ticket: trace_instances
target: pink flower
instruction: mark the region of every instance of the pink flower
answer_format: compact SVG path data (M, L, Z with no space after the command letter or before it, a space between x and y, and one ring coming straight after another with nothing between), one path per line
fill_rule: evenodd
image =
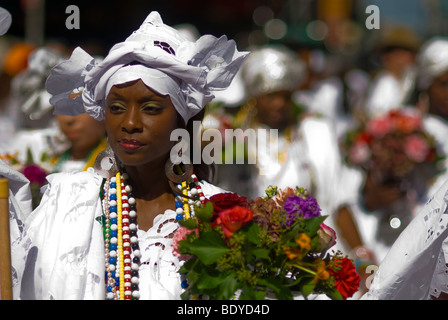
M319 243L321 244L321 248L325 250L327 250L332 247L336 244L336 240L337 238L335 230L328 226L323 223L321 223L320 228L317 232L319 239Z
M279 188L278 193L273 199L276 204L279 208L282 208L286 200L287 199L291 196L295 194L295 189L288 187L284 188L286 189L280 189Z
M407 138L405 142L404 149L407 156L412 160L419 163L425 161L429 152L429 146L428 144L421 136L417 135L412 135L408 137Z
M349 152L349 153L348 157L350 162L354 164L361 164L367 161L371 154L369 146L366 142L362 141L357 141L352 147Z
M380 137L382 137L388 133L393 129L393 123L389 117L380 117L378 118L373 119L367 124L366 131L369 133L376 137L382 138Z
M178 242L184 240L186 240L186 236L191 233L194 232L198 233L197 229L189 229L185 227L181 227L176 230L176 231L173 237L172 242L173 254L183 260L187 260L189 258L188 257L181 254L179 250L179 246Z

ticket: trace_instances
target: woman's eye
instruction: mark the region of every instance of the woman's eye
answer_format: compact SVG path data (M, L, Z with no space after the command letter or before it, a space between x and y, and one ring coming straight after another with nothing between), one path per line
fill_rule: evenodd
M118 104L113 104L109 105L109 110L112 112L118 112L126 110L124 109L126 108L122 105Z
M147 105L142 106L142 110L146 112L154 113L158 113L162 111L163 107L159 105L149 104Z

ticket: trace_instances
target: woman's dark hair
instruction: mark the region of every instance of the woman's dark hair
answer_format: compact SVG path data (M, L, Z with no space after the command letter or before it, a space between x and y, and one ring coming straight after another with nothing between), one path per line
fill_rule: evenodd
M204 180L210 183L214 183L215 181L216 168L215 164L207 164L202 162L202 156L199 164L193 164L195 173L199 180ZM192 150L197 146L194 145L195 141L195 138L193 134L193 127L194 121L198 121L202 122L205 114L205 107L200 112L191 118L188 122L186 126L186 130L188 131L190 138L191 136L190 143L190 155ZM201 152L202 155L202 145L200 140L195 142L200 144Z

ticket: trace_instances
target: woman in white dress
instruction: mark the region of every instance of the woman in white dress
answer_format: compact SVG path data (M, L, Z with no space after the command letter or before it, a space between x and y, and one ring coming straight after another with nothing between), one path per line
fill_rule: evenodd
M292 96L299 88L306 76L305 64L295 53L283 45L268 45L254 49L241 68L241 79L244 84L248 100L240 113L246 115L236 115L243 129L254 129L257 134L257 143L247 145L248 158L257 159L249 178L251 188L249 192L250 197L264 196L266 188L270 185L274 185L280 188L299 186L306 188L316 197L324 212L330 215L335 206L334 197L340 162L335 129L329 120L325 118L300 114L294 104ZM264 130L268 133L265 138L258 133Z
M381 263L378 270L375 274L370 291L362 298L369 299L448 299L448 243L447 194L448 187L446 170L448 158L442 162L442 173L433 182L427 194L428 200L408 226L400 235ZM436 37L427 41L422 47L418 57L419 74L418 79L418 88L420 92L419 107L427 112L424 121L425 129L435 137L437 143L446 156L448 152L446 138L448 131L448 106L447 102L448 74L448 38Z
M185 198L178 196L177 183L184 183L184 189L199 201L222 190L204 180L209 178L207 167L192 165L175 166L169 152L178 141L171 139L172 130L189 127L192 119L200 117L204 106L213 98L212 91L227 88L248 53L237 51L234 41L206 35L193 42L187 40L176 30L164 24L158 12L151 12L139 29L124 41L114 46L102 62L96 64L94 59L80 48L75 49L70 59L56 66L47 80L47 89L53 96L51 101L57 114L74 115L85 112L96 119L104 121L108 137L109 146L98 158L94 169L76 173L59 173L51 175L40 206L31 213L23 213L25 227L12 242L14 277L14 299L179 299L183 290L181 276L177 272L180 262L171 249L171 236L178 227L177 221L193 209ZM181 168L182 172L174 172L173 168Z

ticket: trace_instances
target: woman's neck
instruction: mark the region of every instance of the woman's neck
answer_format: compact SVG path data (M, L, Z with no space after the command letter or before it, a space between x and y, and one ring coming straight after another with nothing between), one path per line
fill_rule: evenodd
M126 173L127 173L130 179L130 184L132 185L133 191L135 197L147 200L155 199L165 193L172 193L170 185L165 173L164 164L154 164L152 163L147 165L141 166L125 166Z
M164 165L151 163L151 165L139 166L125 166L126 173L128 174L133 195L136 200L138 223L140 229L146 231L153 226L154 218L168 209L175 210L174 195L165 173Z

